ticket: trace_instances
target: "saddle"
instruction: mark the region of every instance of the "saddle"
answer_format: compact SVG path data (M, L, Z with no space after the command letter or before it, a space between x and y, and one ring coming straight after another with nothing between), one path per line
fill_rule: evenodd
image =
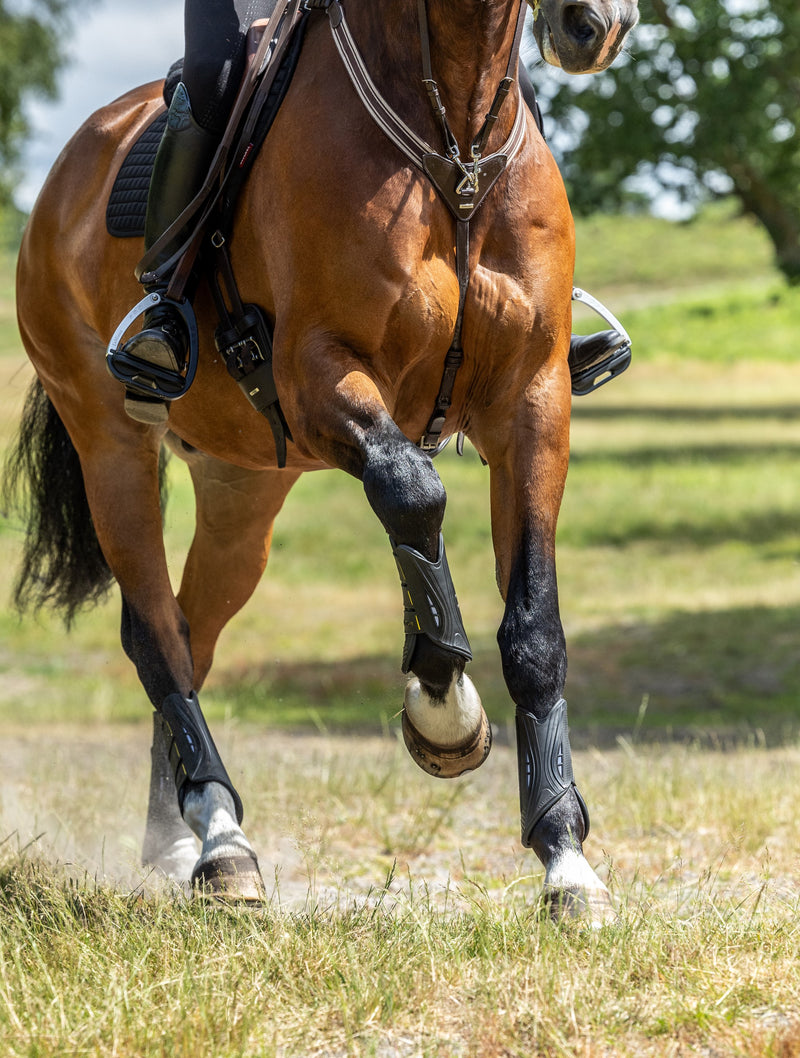
M287 93L302 50L308 13L301 13L276 53L276 37L269 42L272 50L260 71L246 107L239 113L235 131L229 127L231 142L226 167L217 175L219 190L209 197L214 207L206 211L199 209L187 245L198 242L197 259L189 251L179 265L192 270L195 279L204 279L210 288L220 321L214 339L228 369L253 406L268 419L275 439L278 466L286 466L286 441L292 437L280 408L272 370L272 322L259 306L241 302L228 249L238 197ZM150 179L172 97L182 78L182 58L171 65L163 89L164 109L158 112L131 147L120 168L107 203L106 224L108 234L120 238L142 237L144 233ZM183 375L161 379L154 377L164 373L154 369L152 383L156 395L171 399L187 391L195 375L197 356L196 327L190 310L178 305L193 339L188 365ZM125 384L137 365L127 363L120 346L124 332L141 313L141 302L123 319L110 343L107 358L110 372ZM256 35L250 50L257 62L263 50Z

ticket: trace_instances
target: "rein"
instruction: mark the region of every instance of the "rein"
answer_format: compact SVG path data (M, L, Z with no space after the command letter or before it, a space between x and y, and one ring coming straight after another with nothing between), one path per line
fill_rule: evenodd
M469 221L501 174L522 146L526 128L525 109L519 88L517 113L510 135L499 151L484 157L484 151L503 104L515 80L526 5L520 5L515 34L505 74L496 91L492 104L478 133L470 146L470 160L462 160L458 142L450 127L432 70L427 10L427 0L418 0L418 7L424 84L446 146L446 154L439 153L414 133L381 95L370 76L348 26L340 0L305 0L305 9L322 9L327 14L334 42L355 90L370 115L382 131L431 182L456 220L456 271L459 287L459 302L453 337L447 355L435 405L424 434L418 443L423 450L434 455L445 445L441 438L447 412L451 405L456 376L463 359L461 340L464 309L470 275L469 248Z

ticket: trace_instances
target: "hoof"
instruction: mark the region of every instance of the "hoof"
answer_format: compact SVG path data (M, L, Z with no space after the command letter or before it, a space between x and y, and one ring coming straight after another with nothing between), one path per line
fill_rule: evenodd
M406 746L411 756L421 769L434 776L444 778L453 778L478 768L486 759L491 748L492 740L491 728L483 708L478 726L472 736L462 743L453 747L436 746L423 737L412 723L405 708L402 714L402 729Z
M176 840L164 850L158 851L155 846L146 846L142 855L142 866L151 868L162 873L166 877L177 882L185 882L191 878L197 859L198 850L193 836Z
M554 922L564 923L569 922L593 928L599 928L615 921L617 917L608 890L604 888L588 889L582 887L566 888L545 886L542 895L542 901L548 915Z
M266 892L263 880L255 856L242 855L231 857L221 857L198 865L193 872L191 881L193 892L199 897L229 904L261 905L265 900Z

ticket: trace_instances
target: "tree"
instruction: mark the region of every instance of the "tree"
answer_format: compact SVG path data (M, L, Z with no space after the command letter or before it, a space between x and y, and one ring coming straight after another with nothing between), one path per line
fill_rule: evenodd
M30 131L29 122L25 112L25 104L32 97L54 98L57 90L57 74L64 64L63 35L66 28L69 0L0 0L0 207L10 208L12 191L18 179L18 165L22 146Z
M602 208L618 208L645 177L695 202L710 194L734 193L745 211L762 222L774 244L777 264L791 282L800 282L800 2L792 0L642 0L642 22L627 53L606 73L583 79L560 79L549 99L550 126L568 135L555 141L574 208L579 212Z

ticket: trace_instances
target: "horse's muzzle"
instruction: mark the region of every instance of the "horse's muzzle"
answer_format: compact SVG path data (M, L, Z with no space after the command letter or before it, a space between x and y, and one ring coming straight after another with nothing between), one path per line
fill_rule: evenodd
M547 62L573 74L597 72L608 67L621 51L626 36L638 20L637 0L554 0L543 0L536 10L533 29L541 54Z

